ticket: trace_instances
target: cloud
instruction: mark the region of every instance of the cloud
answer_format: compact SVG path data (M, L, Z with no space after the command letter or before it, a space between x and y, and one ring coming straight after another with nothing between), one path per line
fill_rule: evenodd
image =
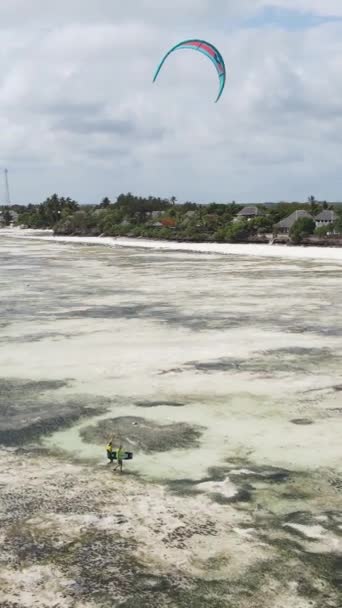
M207 0L177 0L165 6L153 0L137 0L133 3L116 3L105 0L62 0L58 3L12 0L0 5L1 40L0 69L0 165L9 165L13 198L20 201L41 199L56 190L85 202L90 202L128 190L143 194L176 195L178 199L217 200L268 200L284 198L304 198L311 192L323 198L339 198L341 164L339 150L342 135L342 24L325 23L301 30L287 31L271 24L266 28L243 25L270 4L261 0L216 0L215 7ZM213 41L225 55L228 71L227 87L219 103L214 103L218 87L217 75L208 59L198 53L179 52L170 57L157 82L152 84L154 70L163 53L175 42L194 34ZM331 0L272 0L272 6L321 15L342 15L342 3Z
M215 11L211 0L175 0L171 3L162 3L155 0L134 0L134 2L111 2L107 0L61 0L57 3L44 0L11 0L11 2L2 2L0 6L0 18L3 28L32 25L38 27L49 27L53 29L57 26L74 23L109 23L118 24L124 22L139 22L167 24L174 23L179 27L184 23L204 26L208 23L214 23L222 25L222 20L245 16L250 16L265 8L272 7L298 11L300 13L310 13L321 16L342 16L342 8L340 0L215 0Z
M64 130L70 133L84 134L90 136L94 133L103 133L111 135L128 136L135 132L136 130L134 123L123 120L116 120L100 118L101 119L82 118L79 116L75 116L70 119L70 117L66 117L55 123L53 128Z

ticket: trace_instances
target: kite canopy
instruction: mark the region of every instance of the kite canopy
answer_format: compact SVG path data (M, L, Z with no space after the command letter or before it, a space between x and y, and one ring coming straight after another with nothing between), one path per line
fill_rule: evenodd
M166 53L158 67L154 76L153 82L155 82L164 63L169 55L174 51L180 49L188 49L198 51L207 56L213 63L217 71L219 79L219 92L215 101L217 102L220 98L225 86L226 76L226 70L223 58L219 51L210 43L203 40L193 39L181 42L172 48Z

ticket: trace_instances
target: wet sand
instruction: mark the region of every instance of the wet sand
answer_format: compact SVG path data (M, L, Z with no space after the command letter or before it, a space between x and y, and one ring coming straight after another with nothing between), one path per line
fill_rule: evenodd
M341 601L342 542L342 464L341 434L342 354L342 259L316 256L285 258L252 254L163 250L117 245L103 248L98 240L92 244L12 234L0 231L1 330L0 339L1 541L0 604L9 608L53 605L71 607L140 606L270 608L339 606ZM111 434L135 454L133 461L125 464L125 475L114 474L106 462L104 445Z

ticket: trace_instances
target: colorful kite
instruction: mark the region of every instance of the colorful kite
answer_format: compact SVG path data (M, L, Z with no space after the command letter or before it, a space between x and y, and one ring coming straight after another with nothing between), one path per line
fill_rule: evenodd
M194 39L184 41L178 44L169 50L164 57L158 67L153 80L155 82L162 67L168 56L174 51L180 49L187 49L199 51L208 57L214 64L219 77L219 91L216 102L220 99L222 93L225 86L226 76L226 70L223 58L219 51L210 43L203 40Z

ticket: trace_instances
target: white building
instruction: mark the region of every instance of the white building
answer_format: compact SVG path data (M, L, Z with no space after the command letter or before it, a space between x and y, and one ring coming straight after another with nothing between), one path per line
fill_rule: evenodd
M315 218L316 227L319 227L328 225L332 224L337 220L337 216L335 212L336 211L325 209L318 215Z

